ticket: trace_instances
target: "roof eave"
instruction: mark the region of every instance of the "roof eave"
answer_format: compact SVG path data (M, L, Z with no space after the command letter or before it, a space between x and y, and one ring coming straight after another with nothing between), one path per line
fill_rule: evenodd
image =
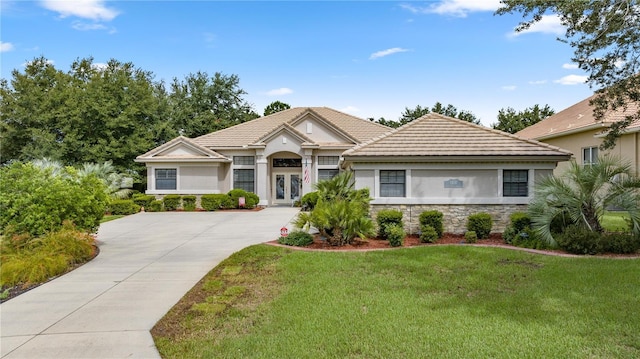
M569 135L590 130L604 128L608 128L610 124L597 122L591 125L580 127L573 129L565 131L555 133L533 138L538 141L541 141L555 138Z
M445 156L372 156L344 155L343 156L345 162L394 162L417 163L432 163L455 162L518 162L522 161L529 162L550 162L569 161L572 155L570 152L566 154L540 155L504 155L500 156L488 155Z

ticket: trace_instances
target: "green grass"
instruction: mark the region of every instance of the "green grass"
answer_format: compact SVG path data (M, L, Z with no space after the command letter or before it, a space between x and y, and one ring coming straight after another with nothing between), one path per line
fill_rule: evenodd
M490 358L638 358L640 354L640 261L591 258L566 258L538 255L503 249L460 246L437 246L362 253L306 252L260 245L248 248L232 256L206 276L152 331L157 345L164 358Z
M607 231L614 232L622 232L629 231L629 225L627 221L629 218L628 212L618 212L606 211L602 219L602 225Z
M100 221L100 223L104 223L107 222L121 218L125 217L125 215L105 215Z

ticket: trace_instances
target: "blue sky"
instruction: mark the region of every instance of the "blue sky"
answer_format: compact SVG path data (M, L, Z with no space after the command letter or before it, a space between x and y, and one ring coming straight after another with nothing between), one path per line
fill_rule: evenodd
M26 62L41 55L54 62L56 68L67 71L73 60L91 56L98 65L113 58L153 72L158 80L170 81L198 71L239 75L241 88L249 93L244 97L261 114L267 104L277 100L296 106L327 106L365 118L371 117L397 120L405 107L430 106L439 101L476 114L486 126L494 123L499 109L509 107L520 110L535 104L547 104L559 111L589 96L593 91L585 84L586 74L571 63L572 49L555 38L564 32L556 17L549 16L527 33L517 35L512 31L521 19L520 15L494 16L493 12L500 5L498 0L389 1L257 1L73 1L67 0L13 1L1 0L1 77L10 78L12 69L23 70Z

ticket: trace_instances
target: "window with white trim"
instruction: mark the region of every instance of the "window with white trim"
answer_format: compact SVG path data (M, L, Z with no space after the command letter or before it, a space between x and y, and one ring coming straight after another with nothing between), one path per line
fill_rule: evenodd
M255 184L254 169L233 169L233 189L242 189L249 192L255 192Z
M405 197L406 191L405 192L406 186L406 174L405 170L380 170L380 197Z
M583 165L592 165L596 163L597 162L598 152L598 147L588 147L582 149L583 157L582 161Z
M339 171L338 169L318 169L318 181L327 180L331 179L337 175L338 175Z
M528 197L528 170L503 170L503 197Z
M337 166L339 162L339 156L318 156L317 164L320 166L328 165L329 166Z
M177 190L177 169L155 169L155 190Z
M255 164L255 157L253 156L233 156L233 164L236 165L251 165L251 166Z

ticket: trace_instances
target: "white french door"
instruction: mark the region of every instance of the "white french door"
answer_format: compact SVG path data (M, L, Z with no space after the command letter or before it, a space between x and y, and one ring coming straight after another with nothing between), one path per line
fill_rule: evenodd
M299 200L302 187L301 177L301 173L277 172L273 173L272 182L272 202L275 204L291 204L295 201Z

